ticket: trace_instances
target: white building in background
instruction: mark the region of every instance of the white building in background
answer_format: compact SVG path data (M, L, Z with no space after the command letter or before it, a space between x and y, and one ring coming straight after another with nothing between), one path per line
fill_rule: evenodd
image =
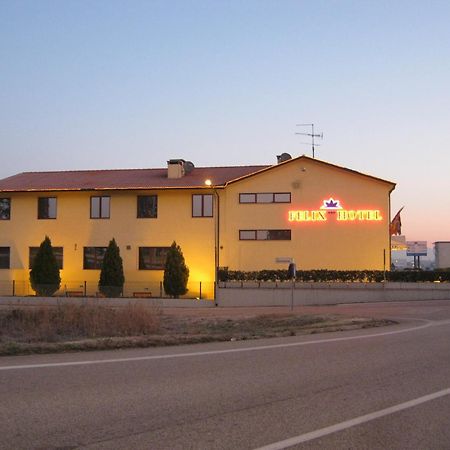
M435 267L438 269L450 268L450 241L438 241L434 243L435 253Z

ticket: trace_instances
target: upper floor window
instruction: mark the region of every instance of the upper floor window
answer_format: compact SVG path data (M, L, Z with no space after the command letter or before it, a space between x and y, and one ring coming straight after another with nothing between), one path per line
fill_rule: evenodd
M11 207L11 202L10 198L0 198L0 220L8 220L10 219Z
M90 217L92 218L110 218L110 196L91 196Z
M102 269L103 260L107 247L84 247L83 264L83 269Z
M168 251L169 251L170 247L139 247L139 270L164 270Z
M291 192L282 192L278 193L239 193L239 202L242 203L291 203Z
M137 218L157 218L157 195L152 195L148 196L137 196Z
M239 239L242 240L291 240L291 230L287 229L283 230L275 229L270 230L239 230Z
M38 219L56 219L56 213L57 201L56 197L38 197Z
M213 194L194 194L192 197L192 217L213 217Z
M10 267L10 247L0 247L0 269L9 269Z
M55 256L58 266L59 269L63 269L63 247L52 247L54 256ZM29 267L31 270L33 262L36 256L39 249L39 247L29 247Z

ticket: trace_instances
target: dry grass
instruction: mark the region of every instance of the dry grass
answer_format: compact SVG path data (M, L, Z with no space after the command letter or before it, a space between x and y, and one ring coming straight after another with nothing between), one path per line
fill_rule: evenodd
M139 305L131 305L115 309L99 305L72 305L68 304L55 307L46 307L25 309L21 308L0 311L0 341L31 342L53 342L84 338L92 338L118 336L131 336L153 334L158 332L160 325L160 311L155 308L150 308Z
M260 314L253 317L195 317L188 314L180 315L164 315L159 308L133 304L118 309L99 305L78 305L68 304L54 307L20 308L0 310L0 355L9 355L74 351L104 350L109 349L175 345L205 342L254 339L349 330L390 325L392 321L377 319L348 317L331 314Z

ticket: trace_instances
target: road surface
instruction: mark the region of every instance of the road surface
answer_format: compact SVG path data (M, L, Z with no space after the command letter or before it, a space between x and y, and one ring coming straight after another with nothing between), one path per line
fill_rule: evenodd
M87 353L0 358L0 449L266 449L450 449L450 301L436 302L341 306L343 311L362 315L367 312L378 317L402 318L399 325L375 329L265 340L233 342L166 348Z

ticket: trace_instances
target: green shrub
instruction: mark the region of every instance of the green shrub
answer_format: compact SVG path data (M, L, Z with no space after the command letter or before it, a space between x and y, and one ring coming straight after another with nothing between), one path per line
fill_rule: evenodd
M123 269L123 263L120 254L120 250L114 238L109 243L103 259L99 282L99 289L101 293L107 297L116 297L120 296L123 290L123 286L125 281Z
M166 259L163 282L164 289L166 293L174 298L176 298L187 293L187 285L189 274L189 270L185 263L184 257L180 247L174 240L169 250Z
M32 288L38 296L52 296L60 287L61 282L60 273L57 261L52 249L51 241L47 235L41 244L35 257L32 262L30 273L30 281Z
M383 281L386 275L386 281L399 282L450 282L450 271L443 270L427 271L400 271L386 272L374 270L346 271L321 269L317 270L297 270L296 277L296 281L301 282L379 282ZM234 271L224 268L219 271L219 281L286 281L288 278L288 270L282 270L241 271Z

